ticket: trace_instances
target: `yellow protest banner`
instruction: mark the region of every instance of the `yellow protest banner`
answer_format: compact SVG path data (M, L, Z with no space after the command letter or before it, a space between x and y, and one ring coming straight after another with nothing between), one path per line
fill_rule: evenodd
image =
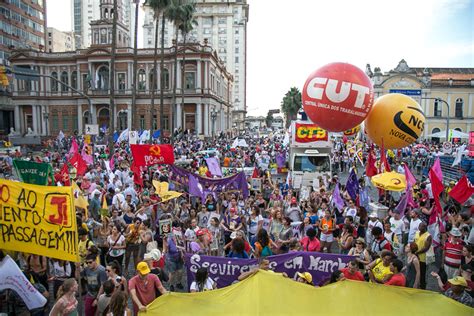
M35 185L5 180L0 180L0 249L20 251L68 261L79 261L78 250L78 241L76 217L75 213L73 191L71 187L55 187Z
M164 193L168 192L169 188L169 183L167 182L162 182L155 180L153 180L152 183L155 189L155 193L159 195L163 194Z
M161 202L165 202L172 199L179 197L183 194L175 191L168 191L164 193L160 194Z

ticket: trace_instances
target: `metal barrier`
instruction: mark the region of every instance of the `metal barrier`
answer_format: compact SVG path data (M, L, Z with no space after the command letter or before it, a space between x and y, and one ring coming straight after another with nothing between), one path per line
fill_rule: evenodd
M460 164L452 168L452 164L455 158L451 156L440 156L440 163L443 174L443 179L446 184L450 181L458 181L465 173L471 183L474 183L474 159L466 157L462 159ZM427 163L423 171L423 175L427 177L430 169L434 163L435 158L428 158Z

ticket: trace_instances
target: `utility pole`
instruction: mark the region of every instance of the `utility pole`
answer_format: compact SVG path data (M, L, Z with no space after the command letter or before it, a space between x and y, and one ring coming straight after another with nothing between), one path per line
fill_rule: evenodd
M427 97L423 97L420 99L434 100L439 102L443 102L446 106L447 108L446 125L446 140L447 142L449 138L449 134L450 116L450 105L444 100L440 98L433 98Z
M114 147L113 136L115 129L115 67L117 35L117 15L118 17L117 10L117 0L114 0L113 5L114 15L113 13L112 36L111 51L110 72L109 85L110 93L109 104L110 102L109 120L110 124L109 125L109 152L112 153Z

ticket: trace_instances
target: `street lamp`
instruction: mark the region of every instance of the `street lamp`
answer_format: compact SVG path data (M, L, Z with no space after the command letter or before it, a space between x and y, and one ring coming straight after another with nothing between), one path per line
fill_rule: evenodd
M423 97L420 99L436 100L434 101L442 102L446 105L448 112L447 110L446 123L446 141L448 141L449 137L449 129L450 111L450 105L444 100L440 98L435 98Z
M212 129L212 135L213 139L215 135L215 123L217 116L217 112L214 106L211 110Z

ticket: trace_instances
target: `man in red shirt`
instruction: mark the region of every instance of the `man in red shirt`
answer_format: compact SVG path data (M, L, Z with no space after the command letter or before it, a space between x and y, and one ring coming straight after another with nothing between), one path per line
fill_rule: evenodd
M365 281L364 277L360 271L358 271L358 263L354 260L348 263L347 267L341 269L341 271L346 279L358 281Z
M138 263L137 268L137 275L129 280L129 288L131 295L134 307L134 315L138 315L138 311L146 311L146 306L156 299L156 290L159 290L160 294L165 294L167 292L159 279L155 274L150 274L151 271L147 263L142 261Z
M448 240L447 240L443 249L443 257L444 269L447 275L448 279L453 278L458 270L461 264L462 252L463 244L461 239L462 235L461 231L457 227L453 227L450 231Z
M392 275L388 281L383 284L388 285L400 286L405 287L406 283L406 279L404 275L401 271L403 268L403 263L402 261L398 259L394 259L390 264L390 269L393 274Z

